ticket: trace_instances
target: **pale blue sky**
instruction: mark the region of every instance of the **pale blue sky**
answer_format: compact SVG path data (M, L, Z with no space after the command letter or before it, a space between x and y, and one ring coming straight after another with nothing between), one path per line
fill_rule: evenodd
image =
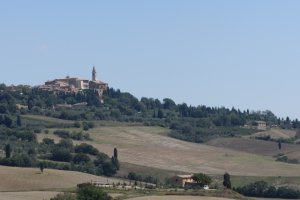
M97 68L99 77L111 86L131 93L138 97L144 96L158 98L170 97L178 103L184 102L194 105L201 105L234 107L242 109L259 110L269 109L281 117L289 116L300 118L300 95L298 90L300 83L299 75L300 69L300 1L294 0L235 0L194 0L178 0L78 1L58 1L2 0L0 4L0 81L9 84L40 84L47 80L67 76L90 77L93 64Z

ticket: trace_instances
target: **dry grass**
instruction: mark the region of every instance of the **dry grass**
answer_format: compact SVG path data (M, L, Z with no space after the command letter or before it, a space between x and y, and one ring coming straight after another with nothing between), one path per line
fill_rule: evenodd
M270 156L274 156L280 153L284 153L285 154L290 158L295 158L300 160L300 145L282 143L282 147L279 151L278 146L277 142L266 141L247 138L216 138L218 139L211 140L207 142L208 145L235 150L260 155Z
M172 195L168 196L149 196L139 197L128 199L131 200L230 200L227 198L214 197L198 196L175 196Z
M115 182L116 183L122 180L119 179L102 177L78 172L47 169L46 168L43 174L40 173L38 169L32 168L24 168L10 167L0 166L0 191L24 191L55 190L67 189L69 188L76 187L77 184L85 182L89 182L92 180L98 181L106 184L108 180L109 183Z
M296 131L294 130L288 130L277 128L272 128L272 129L265 131L252 134L250 137L265 136L271 135L269 136L274 139L282 138L287 139L294 138L296 134Z
M106 154L111 155L114 147L118 147L119 157L120 161L134 164L173 171L192 172L202 172L210 174L222 174L226 171L233 175L246 176L299 176L300 165L291 164L276 162L274 158L269 155L266 148L266 154L256 155L256 145L249 143L248 148L249 152L242 152L239 147L235 150L222 147L216 147L204 144L196 144L183 141L168 137L166 133L170 130L158 127L132 126L104 126L88 130L93 141L83 141L91 144ZM43 135L39 135L39 140L43 139ZM75 144L81 143L81 141L74 141ZM276 149L276 145L268 144ZM49 137L51 133L46 136ZM57 140L59 138L53 138Z
M112 155L113 148L117 146L119 153L119 159L123 162L163 169L176 171L193 172L203 172L211 174L222 174L226 171L234 175L263 176L294 176L299 175L300 165L295 165L277 162L272 157L257 155L229 149L200 144L190 143L165 136L167 129L156 127L132 126L117 126L113 127L99 127L89 130L89 132L93 140L88 142L107 154ZM253 149L257 148L253 145ZM259 165L259 171L257 168Z
M30 191L28 192L0 192L0 200L48 200L53 197L57 194L58 194L58 192L46 191Z

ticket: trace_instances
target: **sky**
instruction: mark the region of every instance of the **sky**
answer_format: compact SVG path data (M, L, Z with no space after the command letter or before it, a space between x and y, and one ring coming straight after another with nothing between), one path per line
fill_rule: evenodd
M253 110L270 110L280 117L300 118L300 94L298 90L300 83L300 16L299 11L300 1L294 0L225 0L142 0L110 1L92 0L84 1L74 0L70 1L18 0L2 0L0 4L0 82L7 84L21 84L38 85L48 80L70 76L90 78L93 65L96 67L99 79L108 83L110 87L129 92L138 97L171 98L177 103L218 107L222 106Z

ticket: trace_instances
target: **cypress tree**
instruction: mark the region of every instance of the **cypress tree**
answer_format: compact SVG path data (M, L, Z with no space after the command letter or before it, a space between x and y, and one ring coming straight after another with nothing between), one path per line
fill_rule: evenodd
M6 144L5 148L6 158L10 158L11 156L11 149L10 144Z
M229 173L226 172L224 175L224 178L223 183L224 187L225 187L229 189L231 189L231 184L230 177Z

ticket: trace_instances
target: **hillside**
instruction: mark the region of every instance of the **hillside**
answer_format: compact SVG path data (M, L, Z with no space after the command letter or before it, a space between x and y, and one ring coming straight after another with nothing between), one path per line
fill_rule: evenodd
M0 166L0 192L15 191L37 191L44 190L48 191L51 190L55 191L56 190L60 191L66 189L75 188L77 184L85 182L89 182L92 180L98 181L104 183L108 183L124 181L119 179L96 176L84 173L70 171L66 171L49 169L45 169L43 174L40 173L39 169L35 168L24 168L12 167Z
M120 161L139 165L152 167L169 170L188 172L203 172L211 174L222 174L226 171L233 175L266 176L297 176L300 169L300 165L295 165L278 162L271 156L256 155L254 153L248 153L237 150L232 150L227 148L210 146L212 145L191 143L168 137L167 134L169 130L157 127L133 126L101 126L90 130L89 132L93 141L86 142L106 153L111 154L111 148L117 147L119 151L119 157ZM52 137L58 140L57 136L42 134L38 136L40 141L44 137ZM259 164L261 170L256 170ZM78 144L81 141L73 141Z
M277 142L261 140L246 138L219 138L208 141L206 144L217 147L235 150L236 151L240 151L258 155L269 156L275 156L279 154L284 154L291 158L295 159L300 160L300 145L291 144L287 144L287 143L282 144L282 147L279 151ZM261 133L264 134L264 132Z

